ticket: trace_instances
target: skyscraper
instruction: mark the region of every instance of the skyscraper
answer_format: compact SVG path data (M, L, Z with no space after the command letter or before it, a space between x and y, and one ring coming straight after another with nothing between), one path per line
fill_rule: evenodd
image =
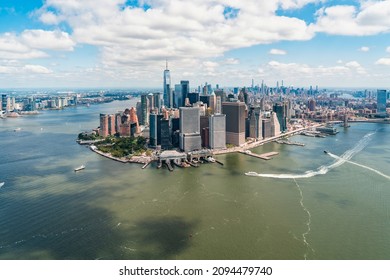
M187 97L188 99L189 89L190 91L189 86L189 81L182 81L180 82L181 86L182 102L183 103L178 106L185 106L185 101Z
M167 108L173 107L173 99L171 87L171 83L170 72L168 68L168 62L166 62L166 68L164 71L163 81L164 83L164 90L163 94L164 104Z
M201 149L200 121L200 115L199 108L195 107L179 107L180 113L180 144L180 149L186 152Z
M220 114L218 115L213 115L209 117L209 145L211 149L221 149L226 148L226 115Z
M222 113L226 115L226 143L235 145L239 146L245 143L245 103L241 102L222 102Z
M386 107L387 95L386 90L377 90L377 112L380 114L385 114L386 112Z
M182 88L181 84L177 84L175 85L174 94L174 106L175 108L179 108L179 107L183 106L182 93Z
M148 125L149 123L149 117L148 102L149 104L148 96L146 95L141 95L141 115L140 124L143 125Z

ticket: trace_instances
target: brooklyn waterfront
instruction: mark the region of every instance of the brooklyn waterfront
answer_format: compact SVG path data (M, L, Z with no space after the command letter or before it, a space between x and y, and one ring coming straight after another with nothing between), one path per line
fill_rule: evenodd
M386 124L356 123L345 129L340 127L337 135L324 138L295 136L291 139L306 146L283 145L273 142L253 149L253 153L279 152L272 160L266 161L238 153L215 156L225 165L204 164L197 168L177 168L171 173L165 168L157 169L154 163L143 170L138 164L125 164L105 158L74 142L78 133L98 126L99 113L111 113L135 105L135 100L83 107L71 107L64 110L46 111L38 115L0 120L0 182L6 182L0 189L0 259L390 259L390 210L389 202L390 126ZM75 173L74 168L84 164L85 170ZM251 170L257 176L245 176Z

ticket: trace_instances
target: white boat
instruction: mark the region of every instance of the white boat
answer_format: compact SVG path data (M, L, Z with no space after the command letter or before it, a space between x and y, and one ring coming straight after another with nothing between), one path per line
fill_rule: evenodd
M250 172L246 172L245 175L250 176L258 176L258 173L251 171Z
M212 157L207 157L206 159L207 161L213 163L217 161Z
M15 127L14 132L21 131L21 128L19 127L17 128L16 129Z
M5 182L0 182L0 188L4 186Z
M85 169L85 165L82 165L74 169L75 172Z

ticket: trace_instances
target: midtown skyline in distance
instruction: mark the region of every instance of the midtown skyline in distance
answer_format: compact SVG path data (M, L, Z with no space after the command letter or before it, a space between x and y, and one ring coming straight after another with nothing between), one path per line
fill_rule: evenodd
M219 0L212 1L200 0L187 1L171 0L103 0L87 1L65 0L16 0L0 4L0 88L150 88L162 90L163 72L168 59L172 85L177 84L182 80L189 80L191 89L206 83L223 87L250 86L253 78L256 86L263 81L270 87L275 87L277 81L284 81L284 86L332 88L388 88L390 75L390 0L381 1L369 0L282 0L268 1L246 0L239 1Z

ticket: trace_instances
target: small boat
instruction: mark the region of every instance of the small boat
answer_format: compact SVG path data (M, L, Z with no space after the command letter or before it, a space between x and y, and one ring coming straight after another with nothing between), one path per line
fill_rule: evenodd
M85 169L85 165L82 165L74 169L75 172L80 171L84 169Z
M324 150L324 153L326 154L330 153L328 151Z
M245 175L250 176L258 176L258 173L251 171L250 172L246 172Z
M5 182L0 182L0 188L4 186Z
M17 128L16 129L15 127L14 132L21 131L21 128L19 127Z
M205 159L209 162L214 163L216 162L214 158L212 157L208 157Z

